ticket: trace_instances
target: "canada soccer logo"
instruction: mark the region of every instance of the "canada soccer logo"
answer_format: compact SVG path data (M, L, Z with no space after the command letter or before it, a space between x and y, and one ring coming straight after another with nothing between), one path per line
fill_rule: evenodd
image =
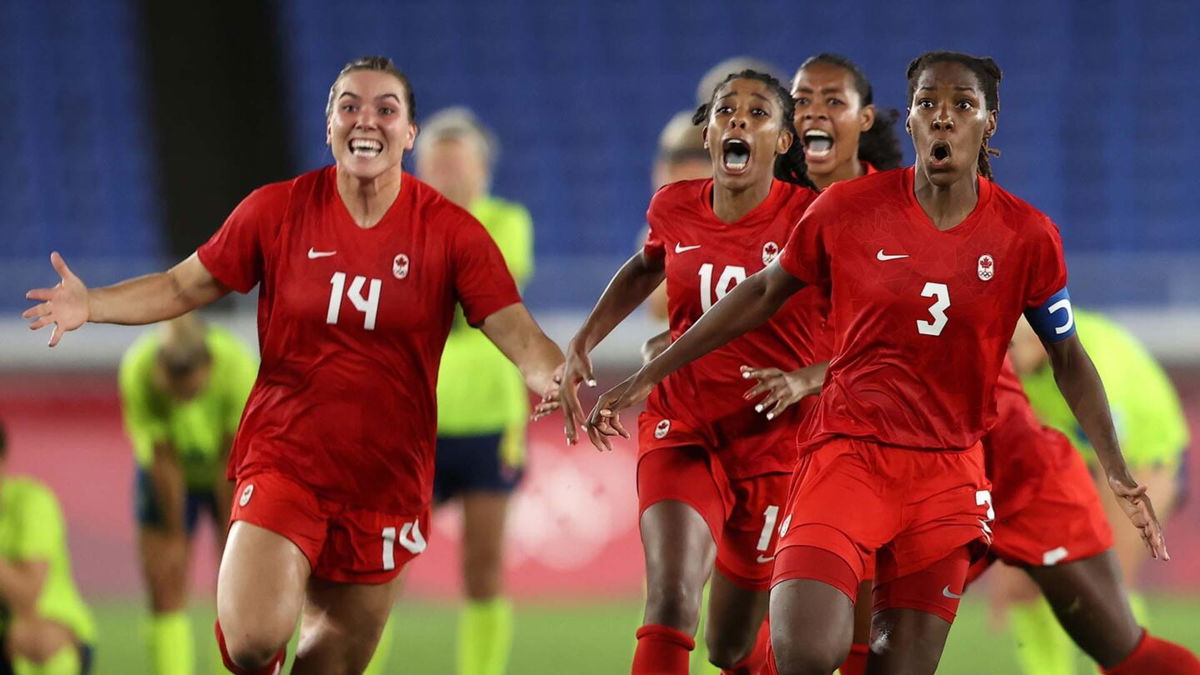
M995 273L995 264L992 256L985 254L979 257L977 271L979 279L985 281L991 280Z
M407 277L409 271L410 263L408 256L404 254L397 254L393 261L393 274L398 279L403 279Z
M662 439L669 433L670 427L670 421L666 419L662 419L656 426L654 432L655 439Z
M777 243L771 241L764 244L762 251L762 260L764 265L768 265L776 258L779 253L779 247Z

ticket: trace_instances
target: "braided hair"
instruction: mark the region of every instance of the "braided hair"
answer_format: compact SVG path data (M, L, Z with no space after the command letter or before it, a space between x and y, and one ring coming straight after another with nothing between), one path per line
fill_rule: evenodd
M697 109L692 119L694 125L700 125L707 120L713 105L713 99L722 86L735 79L757 80L767 85L776 96L782 110L784 129L792 134L793 140L786 153L776 156L774 166L774 177L782 181L799 185L815 191L820 191L809 177L803 149L794 125L795 102L790 93L775 77L759 71L747 69L739 72L731 73L715 86L710 96L709 102L701 104Z
M867 162L880 171L899 167L903 161L900 140L895 131L894 127L900 116L899 111L892 108L878 108L872 126L860 135L857 155L858 159ZM873 89L865 74L858 65L845 56L834 53L820 53L805 60L797 70L803 70L813 65L826 64L841 68L851 74L862 106L872 105L873 101Z
M937 63L956 63L964 66L975 74L983 91L985 106L988 111L999 113L999 84L1002 78L1001 70L994 60L988 57L975 57L965 53L949 51L934 51L924 53L910 62L907 71L907 95L910 105L916 88L917 80L922 72L928 67ZM989 147L988 138L984 136L980 147L978 159L978 173L988 179L993 179L989 155L1000 156L1000 151Z

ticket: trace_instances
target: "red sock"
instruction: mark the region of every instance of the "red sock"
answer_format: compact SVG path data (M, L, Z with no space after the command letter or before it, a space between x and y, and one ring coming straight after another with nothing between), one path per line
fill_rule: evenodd
M1109 669L1100 669L1107 675L1141 675L1151 673L1158 675L1200 675L1200 660L1191 652L1182 646L1153 637L1145 631L1141 640L1136 648L1124 661Z
M729 669L721 670L722 675L762 675L769 654L770 638L770 630L768 622L764 620L756 637L756 641L750 653Z
M279 651L271 662L261 668L252 670L239 667L232 660L228 652L222 629L219 622L214 622L214 628L224 665L232 673L236 675L278 675L282 673L282 669L286 656L286 645Z
M839 668L841 675L865 675L869 649L868 645L860 643L853 643L849 653L845 661Z
M660 625L644 625L636 631L637 644L632 667L632 675L687 675L689 668L689 655L696 645L693 638L671 627Z

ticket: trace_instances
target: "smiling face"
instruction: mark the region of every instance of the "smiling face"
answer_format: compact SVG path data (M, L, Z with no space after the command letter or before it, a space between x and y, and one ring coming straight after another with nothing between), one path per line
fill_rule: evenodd
M996 128L996 113L987 109L984 93L978 76L968 66L955 62L945 61L928 64L916 76L906 126L912 138L919 171L923 172L934 185L945 186L975 174L983 141L994 133Z
M786 153L794 139L784 119L784 111L771 86L757 79L736 78L721 86L715 93L704 134L705 145L709 151L715 181L730 189L738 190L773 179L776 155Z
M404 152L412 149L417 131L406 102L407 96L404 83L390 73L373 70L356 70L343 75L335 84L332 99L332 107L327 120L327 141L340 170L362 180L372 180L388 172L400 170Z
M874 105L863 105L853 74L843 67L829 63L817 62L800 69L794 77L791 94L796 101L794 123L804 148L809 175L819 184L831 182L822 179L844 174L857 176L858 148L860 135L873 125L875 113Z

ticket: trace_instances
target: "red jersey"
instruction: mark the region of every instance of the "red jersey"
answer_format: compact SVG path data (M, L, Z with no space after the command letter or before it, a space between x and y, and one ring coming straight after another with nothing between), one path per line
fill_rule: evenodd
M1006 358L998 379L995 393L998 413L996 424L983 438L986 472L993 485L992 494L998 518L1007 518L1020 511L1034 499L1045 478L1061 476L1075 451L1068 438L1057 431L1041 424L1031 407L1010 361Z
M201 262L218 281L243 294L259 283L258 330L262 362L230 454L229 478L241 478L266 469L283 472L330 500L387 513L422 513L431 501L436 419L435 384L441 355L458 302L472 325L496 311L521 300L494 240L474 218L418 179L405 173L398 197L378 224L366 230L355 224L336 190L336 168L331 166L255 190L236 208L219 231L197 251Z
M794 435L802 406L794 406L780 418L768 421L741 397L754 383L741 377L740 365L773 366L789 371L829 358L831 339L826 332L824 315L829 303L820 289L812 288L799 293L762 327L691 363L665 378L651 393L646 409L668 418L680 420L696 430L706 430L714 449L734 456L721 456L726 472L734 478L792 470L796 459ZM762 269L778 255L793 226L817 194L805 187L774 180L768 198L737 222L724 224L711 210L713 180L705 179L671 183L655 193L647 213L649 232L643 251L647 257L665 259L669 320L673 340L678 338L707 310L746 277Z
M1045 215L982 177L978 181L978 202L962 223L944 232L935 227L919 205L913 191L913 168L882 172L833 185L818 198L797 225L781 257L782 267L800 279L830 289L834 352L815 414L808 417L804 431L807 444L832 434L867 439L890 445L930 449L971 447L995 421L995 383L1017 320L1024 309L1038 306L1066 285L1066 269L1057 228Z

